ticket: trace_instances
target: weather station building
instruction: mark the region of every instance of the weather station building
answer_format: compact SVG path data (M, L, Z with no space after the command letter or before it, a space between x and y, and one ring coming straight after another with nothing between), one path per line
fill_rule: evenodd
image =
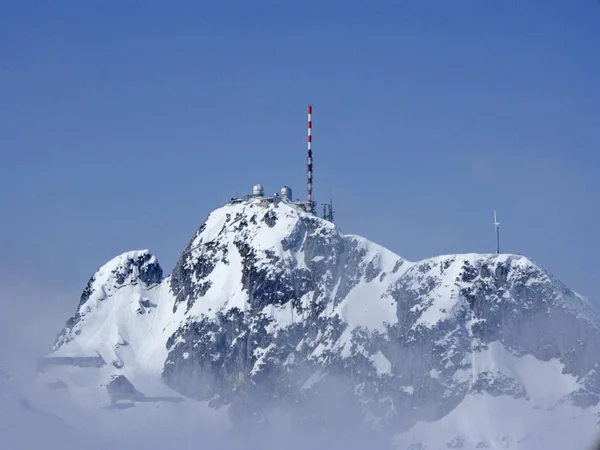
M234 204L255 200L257 200L259 204L265 206L271 204L282 202L295 206L306 212L314 213L314 204L310 204L306 201L303 201L298 199L294 200L292 195L292 190L290 187L286 186L281 187L280 191L269 196L265 195L263 186L260 183L253 186L251 194L238 198L232 198L229 203Z

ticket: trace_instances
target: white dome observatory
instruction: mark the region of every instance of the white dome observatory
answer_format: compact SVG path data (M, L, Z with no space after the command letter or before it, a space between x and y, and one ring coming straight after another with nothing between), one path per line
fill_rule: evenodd
M288 201L292 201L292 190L291 188L287 186L283 186L280 191L280 194L282 198L288 200Z
M262 185L260 184L258 184L254 186L252 192L253 196L260 197L262 197L264 194L264 190Z

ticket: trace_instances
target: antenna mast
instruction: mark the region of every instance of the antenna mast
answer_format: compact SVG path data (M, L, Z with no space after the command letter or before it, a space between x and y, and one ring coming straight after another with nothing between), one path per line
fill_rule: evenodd
M334 222L334 213L332 203L332 199L330 199L330 203L328 204L323 204L323 218L331 222Z
M501 253L500 252L500 222L497 221L497 217L496 210L494 210L494 224L496 232L497 248L497 254Z
M311 147L312 137L312 105L308 105L308 147L307 170L307 175L308 179L307 184L308 197L307 204L308 209L310 212L314 212L312 194L312 151Z

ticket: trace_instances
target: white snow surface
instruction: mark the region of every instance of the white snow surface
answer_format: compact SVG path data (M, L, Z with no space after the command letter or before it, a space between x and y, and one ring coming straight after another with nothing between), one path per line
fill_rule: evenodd
M497 449L528 450L559 449L592 450L591 446L597 442L597 419L591 411L577 408L567 404L560 405L553 409L533 408L527 401L504 396L494 397L488 394L474 394L466 397L454 410L437 422L420 422L406 432L398 434L395 438L398 448L405 449L412 443L420 443L425 450L439 450L451 448L459 448L467 450L486 448Z
M106 363L124 364L122 372L127 376L133 376L138 372L160 374L167 353L166 340L179 326L183 316L172 312L173 299L168 287L168 283L163 282L152 286L145 285L138 277L137 269L133 267L133 274L121 285L115 282L114 273L125 269L133 259L149 252L145 250L124 253L103 266L94 274L93 292L86 303L78 309L83 318L74 329L76 338L58 348L49 356L56 357L91 357L100 355ZM149 302L150 308L144 307L140 302ZM157 263L153 255L148 263Z
M457 381L469 381L474 382L479 374L486 372L493 373L499 373L508 376L516 381L524 388L532 407L549 409L560 403L565 397L580 387L575 377L569 374L563 373L564 364L555 359L548 361L541 361L531 355L516 356L507 351L499 342L492 342L485 350L473 353L468 357L472 365L471 369L457 371L455 377Z

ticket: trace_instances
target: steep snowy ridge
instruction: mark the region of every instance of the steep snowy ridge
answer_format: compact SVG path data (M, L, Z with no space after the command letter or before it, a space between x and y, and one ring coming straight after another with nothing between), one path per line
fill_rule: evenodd
M122 368L129 362L125 371L142 368L160 373L162 362L157 356L162 354L163 362L166 355L165 344L168 336L164 337L163 330L168 323L173 323L173 318L165 308L170 308L169 293L163 284L163 272L156 258L147 250L127 252L113 259L99 269L89 281L82 295L76 314L68 320L65 329L58 335L54 346L53 357L90 357L98 355L107 363L118 369Z
M344 412L397 435L399 446L425 444L434 449L461 444L465 448L504 445L517 449L527 433L506 423L506 437L497 426L491 431L473 430L464 414L497 415L502 402L536 422L555 413L567 418L585 416L585 426L594 423L600 397L600 320L596 304L577 294L527 258L517 255L444 255L413 263L359 236L341 234L336 225L309 214L293 204L253 199L226 205L212 212L190 241L170 275L164 278L156 258L147 251L127 252L104 265L89 281L77 310L58 337L51 357L101 356L108 364L101 377L122 374L131 379L159 379L174 391L216 407L225 405L233 422L253 416L259 420L275 408L285 410L298 423L337 427L330 406L337 402ZM436 425L451 428L437 441L430 435ZM62 377L58 368L47 376Z

